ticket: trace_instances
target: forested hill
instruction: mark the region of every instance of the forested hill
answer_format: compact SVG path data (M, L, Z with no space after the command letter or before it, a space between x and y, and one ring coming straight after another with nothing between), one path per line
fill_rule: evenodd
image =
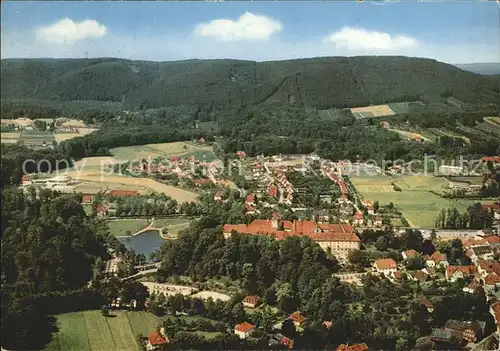
M452 96L464 102L488 102L497 103L500 99L500 76L484 76L462 70L454 66L428 59L388 56L365 56L361 57L336 57L264 62L229 60L194 60L167 62L132 61L112 58L88 59L6 59L1 61L1 99L28 99L65 101L84 100L123 102L123 107L128 109L165 107L182 105L189 106L228 108L263 104L280 105L293 103L317 108L350 107L413 100L443 96Z

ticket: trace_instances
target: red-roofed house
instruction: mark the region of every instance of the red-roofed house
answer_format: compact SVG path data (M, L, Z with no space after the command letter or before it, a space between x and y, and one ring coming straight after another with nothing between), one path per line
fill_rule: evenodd
M480 260L475 264L477 265L477 269L480 276L484 278L485 277L489 274L491 273L495 273L500 276L500 262L493 260Z
M301 327L302 327L307 318L306 317L302 315L300 311L297 311L288 316L288 319L292 321L296 328Z
M463 291L470 294L476 294L483 290L483 288L481 284L478 280L474 279L473 279L471 283L469 283L469 285L463 288Z
M489 290L493 292L496 288L500 288L500 276L495 273L489 273L484 279L484 285L485 289Z
M364 217L362 213L361 212L357 212L354 216L353 220L353 224L356 225L363 225L364 223Z
M459 279L464 279L473 276L476 272L476 268L473 264L468 266L447 266L445 275L447 280L453 282Z
M289 349L292 349L294 344L293 340L287 337L283 336L281 339L280 343L284 346Z
M375 219L374 224L376 227L381 227L383 223L382 222L382 218L379 216L378 215Z
M204 144L205 142L205 140L202 136L199 140L200 145L201 144Z
M493 247L498 246L500 246L500 236L495 235L492 235L484 237L484 240L488 242L489 245ZM500 217L498 218L499 220L500 218Z
M277 198L278 194L278 187L274 185L272 185L268 187L268 195L273 198Z
M369 349L366 343L363 343L359 344L354 344L350 345L346 344L342 344L337 347L336 351L368 351Z
M329 251L339 258L345 258L350 250L356 249L360 249L360 240L355 233L354 228L347 224L318 223L314 221L286 221L276 217L271 220L253 220L249 225L241 224L227 224L223 226L223 233L225 238L229 238L234 231L240 234L261 235L269 235L278 240L283 240L291 236L306 236L320 245L325 251Z
M326 320L322 322L322 324L326 329L330 329L333 325L333 322L331 321L326 321Z
M425 261L426 267L440 267L438 266L447 267L449 264L445 254L441 254L440 252L436 251L430 256L425 256Z
M243 151L237 151L236 154L236 156L240 157L238 158L242 158L246 157L246 153Z
M245 296L242 301L242 302L245 307L252 308L256 308L261 302L260 298L257 296L254 295L250 296Z
M21 179L21 183L23 186L27 186L32 184L32 181L28 175L22 175Z
M383 259L379 259L375 261L373 268L376 272L381 273L385 275L389 275L397 270L397 265L396 263L393 259L387 258Z
M157 350L162 348L166 346L170 341L163 333L158 331L153 331L155 332L151 332L148 336L147 344L146 346L147 350Z
M426 308L429 313L433 313L434 309L434 305L431 302L427 297L423 297L421 302Z
M497 327L497 332L500 336L500 301L497 301L491 305L489 310L491 315L492 315L495 320Z
M211 179L207 179L203 178L202 179L198 179L194 180L194 184L199 187L206 185L212 185L213 183Z
M402 252L402 256L404 260L407 260L412 257L416 257L418 254L418 252L412 249L410 250L409 250Z
M392 281L397 282L402 280L402 273L399 271L393 271L390 276L391 277L389 277Z
M91 195L83 195L82 200L82 204L92 204L93 200L93 196Z
M108 208L102 205L98 205L96 208L96 212L97 216L102 218L103 217L107 216L108 212Z
M245 339L250 336L255 330L255 326L247 322L242 322L244 323L237 324L234 328L234 333L240 337L240 339Z
M255 205L255 195L256 194L252 193L248 195L246 199L245 203L253 206Z

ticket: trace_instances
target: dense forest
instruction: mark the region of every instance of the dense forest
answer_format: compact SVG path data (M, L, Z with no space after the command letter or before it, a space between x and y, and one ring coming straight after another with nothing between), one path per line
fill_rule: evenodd
M190 106L212 106L216 108L233 109L242 106L265 104L288 104L293 101L297 104L319 108L350 107L393 102L418 100L421 95L437 96L448 94L464 102L498 102L500 90L498 76L481 76L435 60L392 56L360 56L356 57L332 57L266 62L259 62L232 60L193 60L169 62L148 62L106 58L92 59L2 59L1 76L1 99L33 99L63 101L90 100L123 103L126 109L142 109L181 105Z

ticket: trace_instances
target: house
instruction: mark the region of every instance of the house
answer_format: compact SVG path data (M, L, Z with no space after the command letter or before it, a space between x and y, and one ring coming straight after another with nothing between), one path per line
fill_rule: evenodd
M467 293L472 294L478 294L479 292L483 291L483 287L479 281L475 279L474 279L470 284L462 289L462 290Z
M29 176L27 175L22 175L21 180L21 184L24 186L28 186L32 184L33 183Z
M489 273L484 279L484 288L490 291L495 291L496 288L500 288L500 275L498 275L495 273Z
M454 282L459 279L465 279L473 276L476 272L476 268L473 264L469 266L448 266L445 273L446 279L447 280L453 282Z
M261 302L260 298L257 296L254 295L250 296L245 296L242 301L242 302L245 307L252 308L256 308Z
M278 187L274 185L270 185L267 190L268 194L271 198L277 198L278 196Z
M252 193L248 195L246 199L245 203L253 206L255 205L255 195L256 194Z
M424 297L423 297L421 301L423 305L424 305L428 312L429 313L433 313L435 307L434 306L428 298Z
M459 336L459 340L463 339L469 342L475 343L476 341L481 339L483 334L486 323L483 321L461 321L449 319L444 325L444 329L457 334L455 335Z
M476 264L477 270L480 276L484 278L485 277L489 274L491 273L495 273L500 276L500 262L493 260L480 260L476 262Z
M383 223L382 222L382 218L379 216L378 215L375 219L374 224L376 227L381 227Z
M332 321L326 321L326 320L322 322L322 324L326 329L330 329L332 327L333 323Z
M500 301L496 301L496 302L490 305L489 313L490 311L490 313L493 317L496 323L497 327L497 332L500 336Z
M441 175L445 175L452 176L461 175L463 172L463 167L459 166L455 166L443 165L438 168L438 173Z
M240 339L245 339L250 336L256 330L255 326L247 322L243 322L243 323L238 324L234 327L234 331L235 335L238 335Z
M222 193L218 191L218 193L217 191L214 195L214 201L218 202L222 201Z
M369 348L366 343L363 343L359 344L353 344L351 345L347 344L343 344L339 345L336 349L336 351L368 351L369 349Z
M243 151L237 151L236 154L237 157L242 158L246 157L246 153Z
M194 180L195 187L196 186L198 187L212 185L213 183L214 182L210 179L209 179L201 178L203 179L198 179Z
M432 267L430 268L439 267L447 267L449 264L447 260L446 255L440 253L440 252L436 251L430 256L426 255L425 257L424 255L425 263L426 267Z
M156 350L164 348L167 344L169 344L170 340L165 336L163 327L161 330L152 332L148 335L146 347L147 350Z
M436 272L435 268L431 267L426 267L420 270L432 278L434 278L436 276Z
M421 283L423 283L427 280L428 276L427 274L420 270L416 271L414 271L409 273L409 277L410 276L412 280L417 281Z
M480 246L489 246L489 244L485 239L481 237L477 237L477 238L465 240L462 240L462 246L467 249Z
M383 259L379 259L375 261L373 268L376 272L381 273L385 275L389 275L397 270L397 265L396 263L393 259L387 258Z
M357 212L354 216L353 223L355 225L363 225L364 223L364 217L362 213L361 212Z
M399 271L394 271L390 273L389 279L390 279L394 282L401 281L402 279L402 273Z
M205 140L202 136L199 140L199 144L205 144Z
M410 258L418 256L418 252L412 249L411 250L407 250L403 252L402 253L403 260L408 260Z
M477 262L479 260L492 260L494 257L494 253L492 249L488 246L476 246L478 247L473 247L469 249L465 252L465 255L470 258L473 263Z
M488 235L490 236L485 236L484 239L490 246L491 247L500 247L500 236L496 235ZM500 220L500 216L498 219Z
M289 349L292 349L294 345L294 341L291 339L287 337L283 336L280 341L280 344L284 346Z
M297 328L302 327L304 324L307 318L306 317L302 315L300 311L297 311L289 315L287 319L291 320L295 326Z
M82 204L92 204L93 202L93 196L91 195L83 195L82 200Z
M390 127L390 123L387 121L381 121L380 123L381 127L386 129Z
M97 216L101 218L107 216L108 214L108 208L102 205L98 205L96 208L96 212Z
M347 257L347 255L351 250L360 249L360 240L356 234L353 227L347 224L340 224L320 223L313 221L291 221L283 220L277 216L270 220L255 220L248 224L225 224L223 227L223 233L225 238L229 238L232 232L249 235L266 235L271 236L278 240L282 240L292 236L306 236L317 243L325 251L330 252L338 258L342 259Z
M372 202L368 200L367 200L363 202L363 205L366 207L368 214L373 215L375 212L374 206Z

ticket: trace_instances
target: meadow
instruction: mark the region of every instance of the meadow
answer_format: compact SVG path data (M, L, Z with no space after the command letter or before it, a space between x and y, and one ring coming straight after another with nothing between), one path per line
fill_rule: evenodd
M57 320L58 332L54 333L52 341L46 346L45 351L100 351L109 350L132 351L140 350L137 340L137 335L141 334L146 337L150 333L161 323L161 319L148 312L138 311L110 311L111 317L103 317L100 310L90 310L92 311L75 312L57 315ZM222 334L218 332L209 332L197 331L194 333L207 338L212 338ZM182 316L180 317L169 317L175 319L182 319L189 323L203 317L196 316Z
M444 199L430 192L431 190L438 192L447 187L446 181L441 178L432 176L416 176L404 175L391 177L383 175L379 176L350 176L351 181L358 191L366 200L377 201L382 205L386 205L392 202L396 207L400 209L411 226L426 228L434 228L437 214L443 209L456 208L460 211L464 211L477 200L451 199ZM394 183L403 190L401 191L394 191L391 183Z
M111 234L115 236L123 236L127 235L127 231L130 231L130 235L134 234L140 230L146 227L150 224L150 221L143 219L124 219L122 220L111 220L107 221L108 227Z
M95 350L97 351L108 350L136 351L140 348L135 337L140 333L146 335L155 330L160 320L151 313L132 311L111 311L112 316L107 318L102 315L100 310L93 310L91 311L76 312L58 315L57 316L58 333L53 334L53 341L44 349L48 351L85 350Z
M110 150L115 157L121 160L139 160L151 158L152 159L158 157L168 158L172 156L179 156L185 158L193 156L200 160L205 160L210 162L216 159L216 157L212 150L211 146L198 145L190 142L174 142L172 143L164 143L140 145L114 148Z

